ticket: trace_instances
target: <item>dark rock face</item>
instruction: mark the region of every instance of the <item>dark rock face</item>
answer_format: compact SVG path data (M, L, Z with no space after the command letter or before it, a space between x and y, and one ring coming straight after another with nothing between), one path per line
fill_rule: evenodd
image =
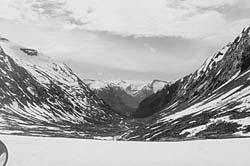
M155 93L148 97L139 104L138 108L134 114L132 116L136 118L141 118L150 116L164 108L167 104L166 103L170 102L175 96L179 85L177 84L179 83L175 83L170 85L165 86L162 90Z
M3 41L10 41L8 39L1 37L0 36L0 40Z
M129 115L135 111L135 108L131 107L131 106L129 103L132 98L133 100L133 97L128 95L126 92L119 88L107 87L108 88L95 90L94 91L97 95L98 96L102 99L114 110L118 113L125 116L131 116Z
M19 49L28 55L33 56L37 56L38 55L38 51L37 51L33 49L21 48Z

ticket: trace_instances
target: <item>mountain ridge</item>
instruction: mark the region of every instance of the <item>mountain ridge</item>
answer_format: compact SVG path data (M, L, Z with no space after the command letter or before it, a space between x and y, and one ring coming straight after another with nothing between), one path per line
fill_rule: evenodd
M249 68L250 64L250 27L244 29L240 35L236 37L234 41L225 47L206 61L198 70L178 80L174 83L146 99L139 105L139 110L142 114L137 114L137 117L142 118L151 116L149 120L143 125L134 131L127 135L127 138L152 141L164 141L192 139L226 138L241 137L250 137L250 116L249 112L250 108L250 95L249 90L250 84L249 80L250 74ZM153 110L150 114L144 113Z
M160 93L164 93L166 100L171 100L173 102L177 100L182 100L180 101L188 100L193 97L202 95L201 93L208 92L212 91L217 88L224 83L231 77L235 74L237 69L241 66L232 61L237 61L238 57L237 56L227 59L227 62L224 62L223 58L225 55L229 55L228 50L230 53L229 47L231 50L236 46L240 39L245 37L249 32L249 28L245 28L242 32L233 42L228 44L224 47L218 52L206 60L201 67L194 72L178 80L172 84L168 88L162 89L166 92L159 92L156 96ZM135 114L135 117L144 117L146 116L140 115L141 109L147 110L152 109L151 105L147 105L147 101L145 101L150 99L144 99L146 100L141 102L137 111ZM162 104L155 104L160 107L156 109L152 108L155 111L148 115L151 115L158 111L165 106L166 102L163 101L163 98L161 98L161 101L155 101ZM226 74L223 70L229 71ZM213 82L213 84L209 83ZM177 93L179 94L172 94ZM177 97L178 99L174 98ZM154 105L153 103L150 104ZM151 101L152 103L152 98ZM143 111L146 112L148 111Z

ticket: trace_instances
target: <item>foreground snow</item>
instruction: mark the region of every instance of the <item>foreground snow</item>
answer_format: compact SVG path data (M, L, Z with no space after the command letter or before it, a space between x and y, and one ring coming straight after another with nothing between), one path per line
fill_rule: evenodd
M250 160L249 156L250 152L250 139L238 139L216 140L177 142L148 143L144 142L123 142L101 141L61 138L49 138L18 136L12 136L0 135L0 139L6 144L9 152L9 160L7 166L86 166L84 165L93 166L134 166L138 165L147 166L164 166L168 165L173 166L209 166L213 165L220 166L236 166L234 165L246 166L250 165Z

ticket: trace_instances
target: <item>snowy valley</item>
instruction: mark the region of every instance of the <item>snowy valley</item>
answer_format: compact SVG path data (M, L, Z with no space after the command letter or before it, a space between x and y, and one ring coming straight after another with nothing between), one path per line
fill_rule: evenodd
M117 81L105 81L85 79L81 80L68 66L62 63L55 62L38 51L20 46L11 42L5 38L0 38L0 85L0 121L1 134L60 137L86 138L112 140L159 141L177 141L195 139L234 138L250 136L250 101L249 97L250 83L249 77L250 55L250 43L249 28L245 28L236 39L214 55L207 59L203 65L194 72L172 83L158 80L149 82Z

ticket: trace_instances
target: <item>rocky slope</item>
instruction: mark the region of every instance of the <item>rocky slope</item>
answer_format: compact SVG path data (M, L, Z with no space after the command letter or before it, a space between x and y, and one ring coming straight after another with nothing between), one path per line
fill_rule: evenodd
M85 79L84 82L102 99L108 104L117 112L122 115L129 116L134 113L140 102L147 97L155 93L163 88L164 86L170 84L166 81L154 80L150 82L148 81L143 82L138 81L122 80L104 81L100 80L89 80Z
M135 116L138 117L145 117L153 115L148 122L129 134L127 138L146 140L167 140L203 138L218 138L239 137L250 136L250 79L250 72L249 68L250 64L250 28L245 28L239 36L231 43L226 46L220 51L210 58L197 70L193 73L179 80L141 102Z
M52 59L33 49L29 49L15 44L4 38L0 38L0 133L14 134L43 135L57 136L62 135L65 137L70 136L89 137L100 136L105 132L111 130L114 135L118 130L122 131L122 118L117 114L112 111L110 107L106 104L91 91L88 86L75 75L69 67L62 63L53 62Z

